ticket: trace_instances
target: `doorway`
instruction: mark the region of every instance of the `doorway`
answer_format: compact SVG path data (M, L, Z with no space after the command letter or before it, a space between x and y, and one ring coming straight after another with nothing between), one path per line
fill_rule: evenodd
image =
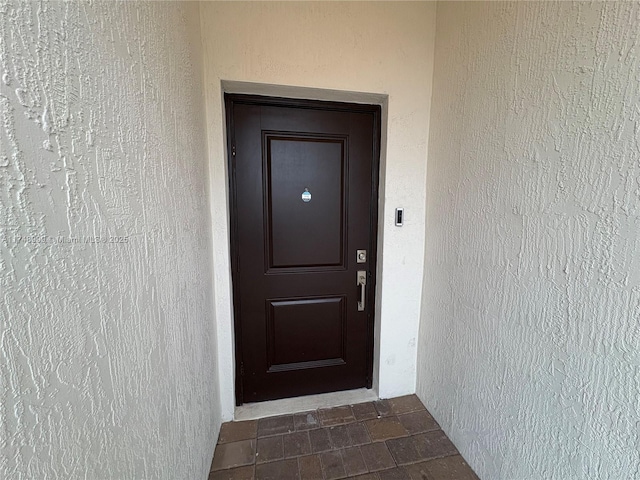
M380 148L380 106L370 105L226 94L231 218L231 254L236 346L236 404L367 387L371 388L373 364L373 330L375 298L378 179Z

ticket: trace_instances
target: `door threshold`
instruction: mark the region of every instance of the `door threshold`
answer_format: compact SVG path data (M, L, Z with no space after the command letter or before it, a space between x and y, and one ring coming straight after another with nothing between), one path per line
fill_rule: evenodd
M351 390L282 399L263 402L248 403L235 407L234 416L235 421L253 420L261 418L303 412L323 408L328 408L378 400L378 394L372 389L362 388Z

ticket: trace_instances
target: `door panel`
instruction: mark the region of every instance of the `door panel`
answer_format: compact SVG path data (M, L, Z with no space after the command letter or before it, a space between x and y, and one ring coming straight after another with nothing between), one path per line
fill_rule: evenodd
M232 219L232 265L236 343L236 398L239 403L371 386L375 278L378 158L379 154L379 107L375 106L226 95L230 155L229 160ZM367 271L366 309L358 312L359 288L356 284L357 271ZM367 249L367 263L355 263L358 249Z
M283 300L269 300L269 315L267 319L269 359L268 371L271 372L345 364L345 354L346 300L345 296L324 298L299 298Z
M292 135L288 137L267 135L265 147L267 170L268 241L270 242L268 271L285 267L313 267L344 266L345 234L344 222L346 218L346 171L347 163L344 155L346 139L313 138L307 135ZM302 200L302 194L307 194L306 202ZM304 190L300 191L300 185L305 185ZM313 201L314 196L322 201Z

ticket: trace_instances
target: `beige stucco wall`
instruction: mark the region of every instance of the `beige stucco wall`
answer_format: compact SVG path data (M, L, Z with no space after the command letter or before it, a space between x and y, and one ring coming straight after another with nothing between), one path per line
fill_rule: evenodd
M640 202L640 4L633 2L571 2L438 3L434 88L429 148L426 259L423 309L419 344L418 393L482 479L502 480L640 479Z
M175 2L61 2L9 0L0 4L0 479L201 479L207 476L220 421L211 292L211 245L198 4Z
M209 2L202 5L206 101L211 180L216 314L218 322L219 362L224 418L231 418L233 411L233 323L231 307L231 279L229 270L228 187L224 136L223 87L237 91L266 93L324 99L353 100L383 103L386 122L383 141L381 192L379 279L378 288L376 367L374 373L375 386L383 397L412 393L415 389L416 345L423 273L426 159L435 28L435 2ZM405 207L406 224L401 228L394 227L393 214L395 207ZM363 92L371 95L352 94L348 92Z

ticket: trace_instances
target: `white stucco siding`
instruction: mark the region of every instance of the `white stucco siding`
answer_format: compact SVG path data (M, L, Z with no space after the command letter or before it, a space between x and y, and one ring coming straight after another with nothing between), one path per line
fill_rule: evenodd
M198 4L178 2L60 2L8 0L0 2L0 340L0 479L63 479L206 478L220 422L211 277L211 245Z
M418 363L418 394L482 479L509 480L640 479L640 127L640 45L638 41L640 5L632 2L482 2L465 3L438 3L434 88L429 147L425 279Z

